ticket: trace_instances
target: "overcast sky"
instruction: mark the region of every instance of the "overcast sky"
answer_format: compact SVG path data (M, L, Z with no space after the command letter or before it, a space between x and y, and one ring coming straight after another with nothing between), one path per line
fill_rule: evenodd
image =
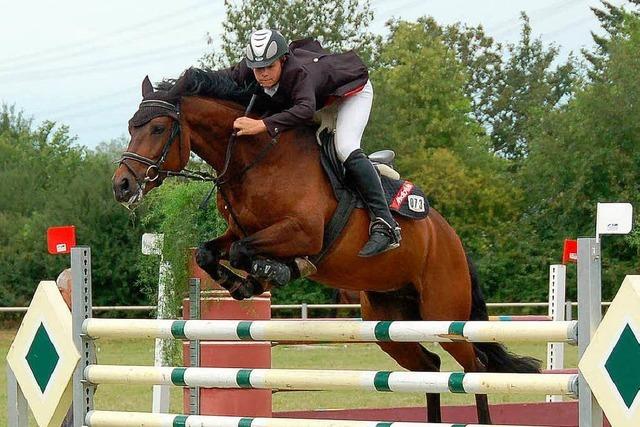
M116 0L102 1L80 0L0 0L0 103L12 105L37 122L47 119L69 125L71 134L78 136L78 143L90 147L126 134L127 122L139 103L141 81L147 73L153 81L176 76L187 67L195 65L207 50L207 34L220 35L224 18L223 0ZM529 14L534 33L546 42L561 45L563 56L591 44L590 30L598 30L598 23L588 6L600 4L597 0L370 0L376 17L371 31L385 33L384 23L392 17L413 20L420 16L430 15L443 24L461 21L470 24L483 24L488 33L500 41L517 41L519 33L519 13L523 10ZM624 0L608 0L615 4L623 4Z

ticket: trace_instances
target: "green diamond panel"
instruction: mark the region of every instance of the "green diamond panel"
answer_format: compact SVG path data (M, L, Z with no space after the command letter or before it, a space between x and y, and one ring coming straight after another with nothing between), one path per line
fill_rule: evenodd
M43 394L48 384L59 360L59 355L48 334L42 322L37 331L26 356L26 360L41 391Z
M637 364L640 359L640 344L632 329L627 323L605 364L606 370L628 408L630 408L640 388L640 366Z

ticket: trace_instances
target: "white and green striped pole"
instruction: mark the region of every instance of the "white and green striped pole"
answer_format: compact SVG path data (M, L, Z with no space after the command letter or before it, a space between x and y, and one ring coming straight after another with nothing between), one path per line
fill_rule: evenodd
M120 319L93 319L87 319L83 326L83 332L94 338L167 338L191 340L234 341L296 341L319 342L379 342L386 341L409 342L563 342L575 344L577 340L577 321L554 322L542 321L504 322L474 321L322 321L298 321L278 320L256 321L220 320L190 320Z
M223 368L197 368L105 365L91 365L85 369L85 380L93 384L121 384L170 385L187 387L265 389L312 391L323 390L352 390L390 392L451 393L483 394L494 393L525 394L538 393L577 396L577 374L528 374L494 373L406 372L343 370L251 369Z
M308 419L273 418L260 418L213 416L191 416L171 414L158 414L131 412L91 411L86 416L85 423L87 427L302 427L432 427L532 427L520 425L489 426L477 424L426 423L408 422L368 421L338 420Z

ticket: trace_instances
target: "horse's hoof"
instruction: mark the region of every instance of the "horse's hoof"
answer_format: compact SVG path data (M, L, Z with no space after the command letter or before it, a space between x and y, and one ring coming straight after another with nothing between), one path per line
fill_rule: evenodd
M250 298L254 295L253 291L254 289L253 284L246 280L241 281L236 281L227 289L232 297L237 300L242 300Z
M247 282L251 282L250 283L252 287L252 295L255 296L260 295L266 291L266 287L259 281L255 278L251 276L247 276Z

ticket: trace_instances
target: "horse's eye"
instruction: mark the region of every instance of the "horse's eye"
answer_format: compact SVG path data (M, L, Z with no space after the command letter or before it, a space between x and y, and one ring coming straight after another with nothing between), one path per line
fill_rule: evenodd
M160 125L156 125L152 127L151 132L153 134L161 134L165 131L165 127Z

